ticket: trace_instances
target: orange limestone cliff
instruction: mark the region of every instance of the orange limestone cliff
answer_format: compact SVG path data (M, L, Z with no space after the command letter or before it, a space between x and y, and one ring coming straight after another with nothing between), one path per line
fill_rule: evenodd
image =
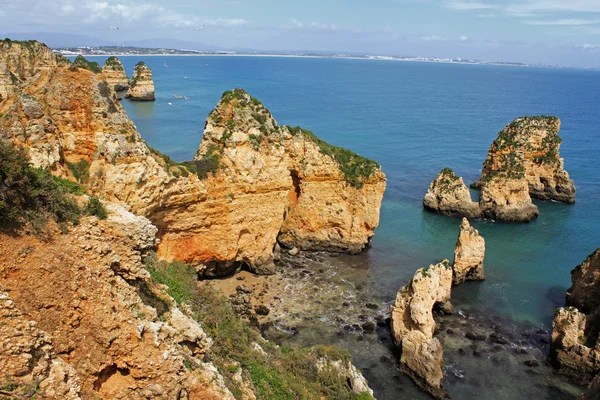
M168 260L181 260L195 265L206 275L230 274L243 265L257 273L273 273L273 251L278 241L283 247L356 253L366 248L378 224L380 207L386 183L384 174L375 162L324 142L309 131L278 125L269 112L260 102L241 90L226 92L206 122L204 135L194 160L179 164L147 146L117 100L113 88L104 79L100 69L84 60L74 65L54 55L42 44L28 45L0 42L0 79L2 70L9 70L10 94L0 104L0 139L7 139L26 148L34 165L50 169L56 175L80 182L92 193L106 200L126 206L133 213L147 217L158 227L159 255ZM36 61L37 54L44 54L44 62Z

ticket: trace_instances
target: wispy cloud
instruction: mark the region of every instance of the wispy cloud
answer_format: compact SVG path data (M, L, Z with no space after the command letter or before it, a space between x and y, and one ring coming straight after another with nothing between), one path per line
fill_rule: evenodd
M562 26L575 26L588 25L592 25L600 23L600 20L594 20L572 19L563 19L559 20L531 20L525 21L525 24L539 26L549 25Z
M473 1L451 0L453 1L446 2L445 5L448 8L459 10L479 10L492 9L501 8L497 5L488 3Z
M420 37L421 40L426 41L444 41L448 39L447 37L436 35L429 35L431 36L426 36Z
M584 43L586 44L579 45L576 47L582 48L587 50L591 50L600 49L600 44L594 44Z
M462 43L463 42L468 40L468 36L463 35L459 37L459 39Z

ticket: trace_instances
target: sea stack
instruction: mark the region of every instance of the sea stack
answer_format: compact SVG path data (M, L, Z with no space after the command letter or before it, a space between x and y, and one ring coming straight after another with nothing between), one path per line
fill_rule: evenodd
M568 289L566 299L566 307L558 309L553 323L552 342L552 358L560 373L570 376L580 384L589 384L595 376L600 377L600 247L571 272L572 286Z
M471 226L466 218L463 218L460 228L459 234L454 253L454 261L452 266L453 270L453 283L456 285L468 280L481 280L485 279L484 268L483 264L485 255L485 240L476 229Z
M449 169L444 169L431 185L423 201L424 207L442 214L469 217L482 217L499 221L516 222L528 222L536 218L539 214L538 208L533 204L532 199L553 200L569 203L575 203L575 186L563 166L563 161L558 154L561 140L558 134L560 127L560 121L557 117L536 116L517 118L502 130L492 144L483 167L481 178L470 186L481 189L479 204L473 203L469 193Z
M395 344L401 348L400 362L402 371L412 378L417 385L438 399L449 397L442 386L443 374L443 349L438 339L433 337L436 325L433 316L434 307L449 302L451 293L453 273L447 259L437 264L417 270L411 282L400 290L394 303L391 307L392 336Z
M121 62L117 57L111 56L106 60L102 69L102 74L104 79L109 85L113 87L115 91L121 91L128 90L129 86L129 80L126 75L125 70Z
M562 140L558 134L561 123L559 118L550 116L518 117L500 132L490 147L487 158L484 163L480 180L474 183L472 187L485 187L486 182L497 177L502 177L508 179L525 179L528 185L528 191L531 197L543 200L553 200L568 203L575 203L575 185L564 168L564 161L560 156L559 151Z
M468 188L461 177L456 176L453 170L449 168L444 168L437 176L431 184L423 200L423 206L427 209L446 215L455 216L462 216L470 218L475 218L480 217L481 213L478 203L472 201L469 189Z
M155 101L155 89L150 68L142 61L141 61L135 65L133 77L129 83L129 88L127 92L126 98L135 101Z

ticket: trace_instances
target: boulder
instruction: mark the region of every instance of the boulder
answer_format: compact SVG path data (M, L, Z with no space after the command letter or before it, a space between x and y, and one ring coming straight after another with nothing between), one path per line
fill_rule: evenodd
M481 212L477 203L472 201L470 193L462 178L455 175L454 171L449 168L444 168L437 176L431 184L423 200L423 206L427 209L446 215L455 216L462 216L472 218L476 218L481 216Z

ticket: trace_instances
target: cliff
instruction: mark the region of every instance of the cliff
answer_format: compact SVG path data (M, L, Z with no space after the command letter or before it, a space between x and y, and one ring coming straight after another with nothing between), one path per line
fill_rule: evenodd
M205 130L195 161L176 163L145 144L102 76L87 68L71 66L48 69L23 82L18 95L0 104L0 112L8 117L0 119L0 137L27 148L33 165L51 169L55 174L81 183L93 193L109 201L125 205L134 213L148 217L159 229L159 255L168 260L181 260L198 266L201 272L208 275L230 274L244 265L256 273L273 273L273 251L278 239L284 246L315 250L357 252L367 247L379 220L380 205L385 187L385 176L376 163L321 141L310 132L299 128L280 127L260 102L241 90L227 92L206 121Z
M142 62L139 62L134 69L133 77L129 83L129 87L125 97L131 100L138 101L155 101L155 92L154 83L152 77L152 73L149 67Z
M532 202L532 198L575 203L575 188L563 166L563 161L558 154L561 140L558 134L560 127L560 119L553 117L537 116L517 118L500 132L491 146L482 170L481 179L470 186L481 189L479 203L474 203L471 199L469 191L458 177L449 169L444 169L431 185L423 201L425 208L447 215L470 217L480 217L509 222L528 222L536 218L540 214L537 208Z
M595 375L600 377L600 247L571 272L572 284L566 295L566 307L558 309L553 323L552 342L552 359L560 372L571 377L581 384L589 384Z
M111 56L106 60L102 69L102 78L116 91L123 91L129 89L129 80L126 75L125 70L121 62L117 57Z

